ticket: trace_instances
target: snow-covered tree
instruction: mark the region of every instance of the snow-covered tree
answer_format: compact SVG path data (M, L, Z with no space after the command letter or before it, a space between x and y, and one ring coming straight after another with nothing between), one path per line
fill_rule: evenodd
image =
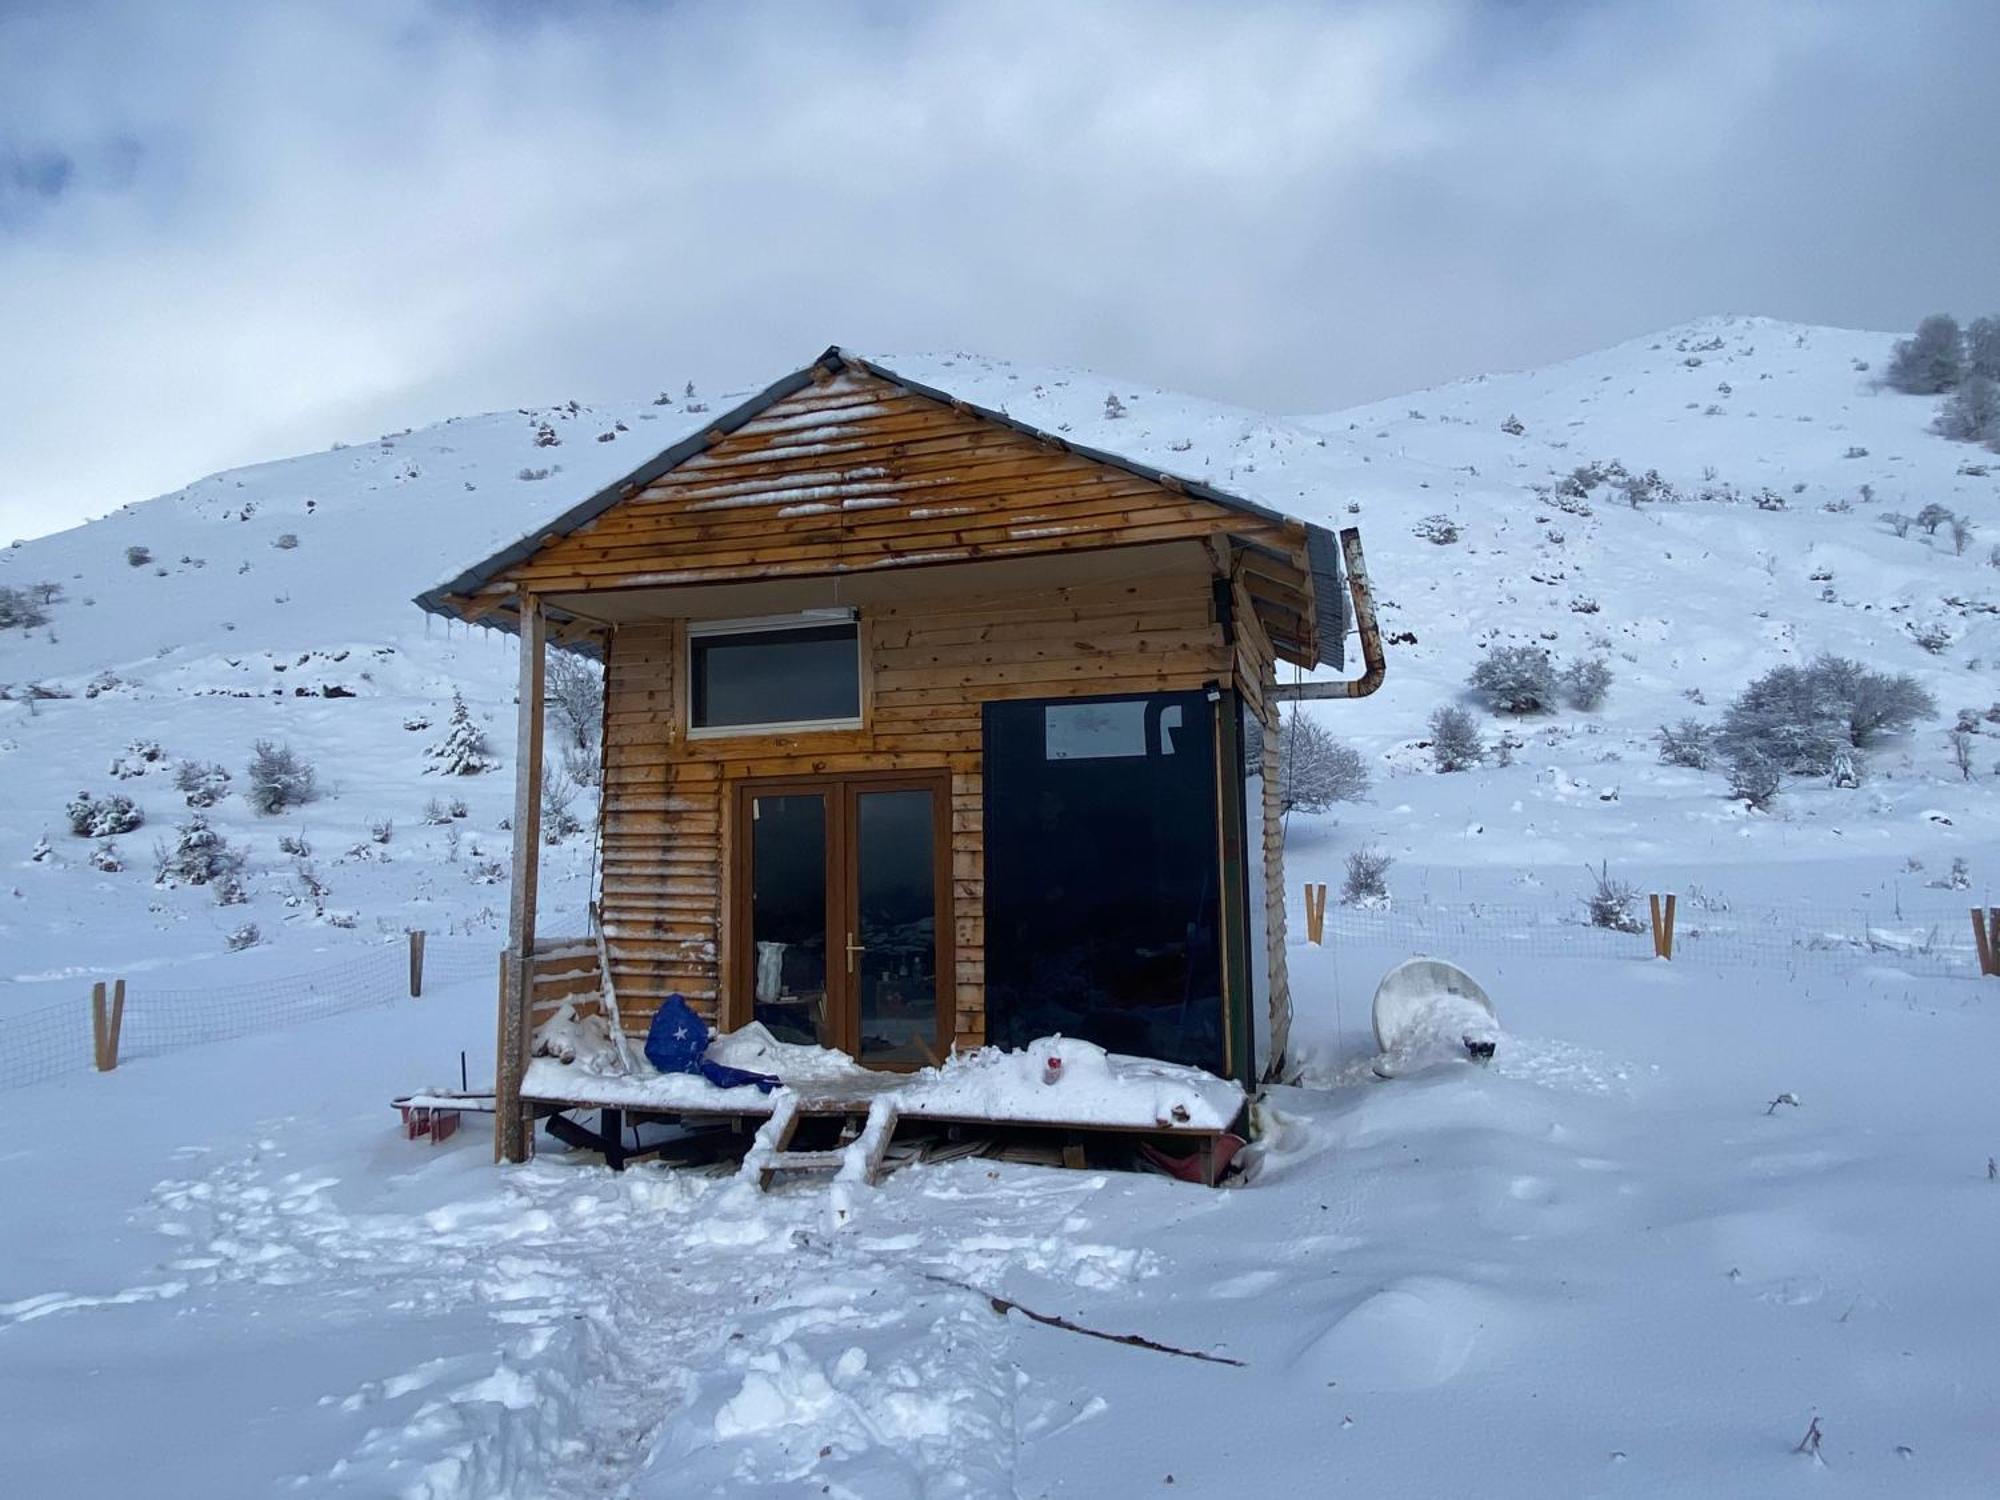
M1278 783L1282 808L1320 813L1337 802L1362 800L1369 786L1369 771L1361 753L1337 739L1320 722L1294 707L1286 716L1277 733L1279 757Z
M1707 770L1712 762L1714 730L1712 726L1692 717L1685 717L1675 725L1660 725L1658 733L1659 757L1662 764L1701 770Z
M1964 362L1961 330L1956 320L1947 314L1934 314L1921 320L1913 338L1897 341L1885 379L1890 386L1905 393L1925 395L1940 394L1956 385L1963 376Z
M571 652L558 650L550 654L547 667L545 692L549 707L566 729L576 749L589 749L597 744L601 730L604 701L604 678L591 662Z
M231 845L220 831L212 828L203 814L196 813L178 827L173 845L160 844L156 850L156 884L170 886L182 884L203 885L232 883L247 858L245 851Z
M1395 860L1388 852L1371 846L1352 851L1347 857L1345 875L1340 893L1340 903L1352 906L1379 906L1387 903L1386 875Z
M255 743L246 774L246 799L257 812L267 815L275 814L290 806L300 805L313 800L317 793L315 768L288 746L260 739Z
M1614 677L1608 663L1603 658L1591 658L1573 662L1560 673L1560 682L1564 696L1571 707L1584 711L1594 711L1601 706Z
M120 795L111 795L100 798L81 791L67 806L66 811L72 832L80 837L105 838L130 832L144 825L144 815L131 798Z
M1987 442L2000 439L2000 385L1995 379L1982 374L1970 374L1942 403L1933 427L1940 435L1956 441Z
M1992 381L2000 381L2000 316L1989 315L1974 319L1965 332L1965 366L1967 375L1978 375Z
M1486 750L1480 740L1476 723L1466 710L1455 705L1445 705L1435 711L1429 721L1432 752L1437 771L1454 772L1465 770L1482 762Z
M474 719L461 693L455 689L445 737L429 749L428 756L435 763L426 770L448 775L475 775L492 769L498 764L491 752L484 732Z
M1497 710L1518 713L1541 712L1553 707L1558 700L1559 686L1555 667L1547 652L1536 645L1495 646L1475 667L1468 684Z

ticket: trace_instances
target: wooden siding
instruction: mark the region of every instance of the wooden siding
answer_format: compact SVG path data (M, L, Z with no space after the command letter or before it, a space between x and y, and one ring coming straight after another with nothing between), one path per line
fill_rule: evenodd
M1185 690L1230 677L1237 666L1216 619L1208 575L1193 573L967 598L939 597L870 609L862 617L868 703L860 730L692 739L685 734L678 676L685 626L677 622L620 627L612 637L607 670L603 915L624 1025L640 1030L666 994L679 991L709 1017L740 1024L742 997L724 996L731 935L728 930L729 784L739 779L887 770L943 770L951 773L955 1037L962 1047L985 1042L981 703L989 700Z
M786 399L569 535L555 538L486 585L485 594L562 592L816 575L1233 535L1269 549L1258 607L1307 614L1306 537L1301 523L1262 519L1191 497L1174 484L1115 470L850 368Z

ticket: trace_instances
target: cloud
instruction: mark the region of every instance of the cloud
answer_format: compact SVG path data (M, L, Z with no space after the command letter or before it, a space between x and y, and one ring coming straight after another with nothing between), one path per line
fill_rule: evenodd
M48 530L222 467L467 411L551 399L643 395L671 382L760 383L836 340L879 351L953 347L1102 370L1273 409L1323 409L1489 368L1540 362L1713 310L1898 328L1937 306L1969 313L2000 305L1991 267L2000 214L1976 150L2000 12L1987 6L1177 3L761 5L598 3L226 4L190 11L131 0L0 10L0 265L0 535Z

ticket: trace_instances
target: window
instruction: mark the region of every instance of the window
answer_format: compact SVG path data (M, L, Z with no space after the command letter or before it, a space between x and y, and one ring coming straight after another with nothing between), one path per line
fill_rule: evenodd
M797 623L765 621L699 622L689 627L689 723L692 734L741 732L754 729L852 727L860 724L860 655L858 627L852 620L830 623L811 621Z

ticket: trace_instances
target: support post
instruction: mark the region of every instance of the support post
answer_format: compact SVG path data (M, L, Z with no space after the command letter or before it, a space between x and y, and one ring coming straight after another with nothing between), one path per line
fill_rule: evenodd
M93 985L91 999L93 1050L93 1064L97 1071L106 1071L106 1053L108 1033L108 1016L106 1006L106 985L100 981ZM1984 970L1984 941L1982 937L1982 970ZM1979 917L1975 911L1975 921Z
M1975 906L1971 912L1979 965L1981 975L1989 977L2000 975L2000 907L1983 910Z
M1324 883L1308 883L1305 887L1306 927L1308 940L1316 946L1324 943L1324 920L1328 889Z
M527 1066L532 1027L533 970L541 832L541 786L547 630L541 598L525 591L516 595L520 645L509 953L512 959L510 983L501 996L496 1075L495 1157L508 1162L525 1162L533 1150L532 1123L519 1101L519 1084Z
M409 994L412 999L421 998L426 934L424 930L413 929L408 932L409 946Z
M1672 956L1677 896L1673 893L1668 893L1663 897L1657 893L1649 894L1651 925L1656 957L1671 961Z
M1225 1073L1253 1094L1258 1082L1252 1011L1255 1002L1250 967L1246 842L1247 838L1239 696L1232 688L1221 688L1214 703L1218 846L1220 877L1218 910L1224 995Z
M118 1064L126 990L126 981L121 978L115 981L113 988L107 1038L105 1071L115 1070Z

